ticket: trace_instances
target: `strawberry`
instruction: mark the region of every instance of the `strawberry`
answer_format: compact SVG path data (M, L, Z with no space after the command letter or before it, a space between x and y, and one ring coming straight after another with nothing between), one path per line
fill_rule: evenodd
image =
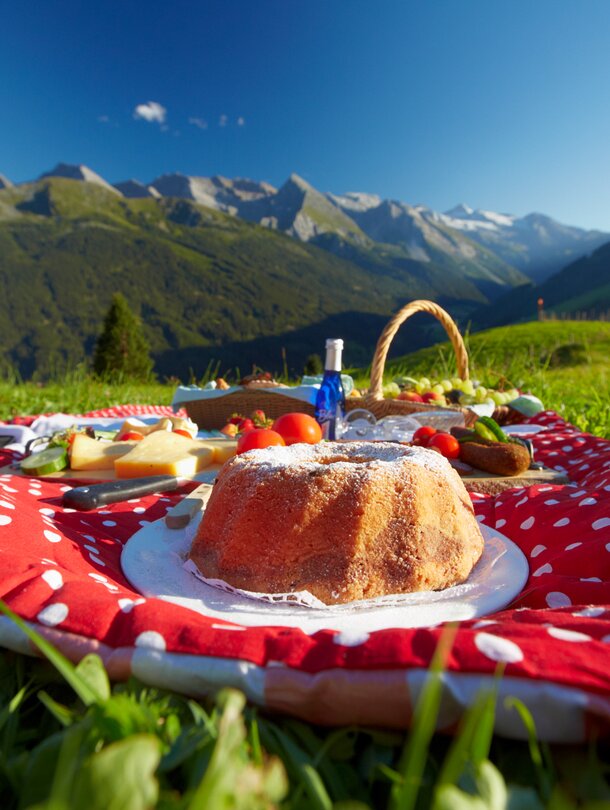
M256 427L267 428L271 427L273 420L267 417L262 409L258 409L253 411L251 415L251 419Z
M238 432L238 428L236 424L230 423L226 423L224 427L220 429L220 432L230 437L235 437Z

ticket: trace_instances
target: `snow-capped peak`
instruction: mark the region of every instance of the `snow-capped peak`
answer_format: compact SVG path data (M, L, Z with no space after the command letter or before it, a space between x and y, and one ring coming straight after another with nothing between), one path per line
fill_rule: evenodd
M340 207L346 210L357 212L363 212L378 207L381 203L381 199L378 195L361 192L347 192L341 195L337 195L330 193L326 194L328 198Z
M474 213L474 209L464 203L460 203L444 213L449 217L459 218L470 217Z

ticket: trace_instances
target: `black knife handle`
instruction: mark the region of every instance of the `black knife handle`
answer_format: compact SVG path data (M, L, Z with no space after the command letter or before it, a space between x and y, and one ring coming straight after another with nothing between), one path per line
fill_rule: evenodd
M107 504L123 501L136 497L162 491L173 491L184 483L174 476L161 475L142 478L126 479L76 487L64 493L62 500L63 506L83 511L91 510Z

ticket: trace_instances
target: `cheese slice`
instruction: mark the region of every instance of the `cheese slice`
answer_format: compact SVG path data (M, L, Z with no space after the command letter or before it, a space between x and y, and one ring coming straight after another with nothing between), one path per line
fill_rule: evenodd
M113 442L95 439L83 433L76 433L69 450L70 468L74 470L113 470L116 458L128 454L138 442L132 441L125 441Z
M146 424L136 417L127 417L118 431L118 435L133 431L145 435L162 430L171 431L177 429L187 430L194 439L197 433L197 425L189 419L180 417L170 416L168 417L162 417L152 424Z
M173 475L183 477L191 477L214 462L214 450L200 441L188 438L176 433L163 431L155 431L146 436L127 454L115 460L114 468L117 478L127 478L144 477L150 475Z
M200 440L202 445L210 447L213 451L214 455L213 463L215 464L222 465L236 454L237 441L233 439L214 438Z

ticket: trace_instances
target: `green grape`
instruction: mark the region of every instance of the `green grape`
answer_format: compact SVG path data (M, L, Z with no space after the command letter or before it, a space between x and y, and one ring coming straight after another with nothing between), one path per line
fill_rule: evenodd
M383 392L384 396L391 397L396 397L400 392L400 388L398 384L394 382L391 382L383 386Z
M462 385L463 381L460 377L453 377L451 380L452 388L460 390Z
M445 390L441 384L436 384L431 387L431 391L438 394L444 394Z
M501 392L495 391L490 392L490 397L497 406L504 404L504 396Z
M462 393L459 398L459 404L463 406L474 404L475 400L474 396L466 393Z
M421 382L417 382L415 386L415 391L419 394L423 394L426 390L426 386L424 386Z
M431 382L429 378L425 377L421 377L419 381L422 386L424 386L424 390L429 390L431 386Z
M463 393L467 394L471 396L474 396L474 392L475 390L473 385L471 381L464 381L462 388Z
M452 390L453 386L451 381L447 379L443 379L439 382L445 392L448 392Z

